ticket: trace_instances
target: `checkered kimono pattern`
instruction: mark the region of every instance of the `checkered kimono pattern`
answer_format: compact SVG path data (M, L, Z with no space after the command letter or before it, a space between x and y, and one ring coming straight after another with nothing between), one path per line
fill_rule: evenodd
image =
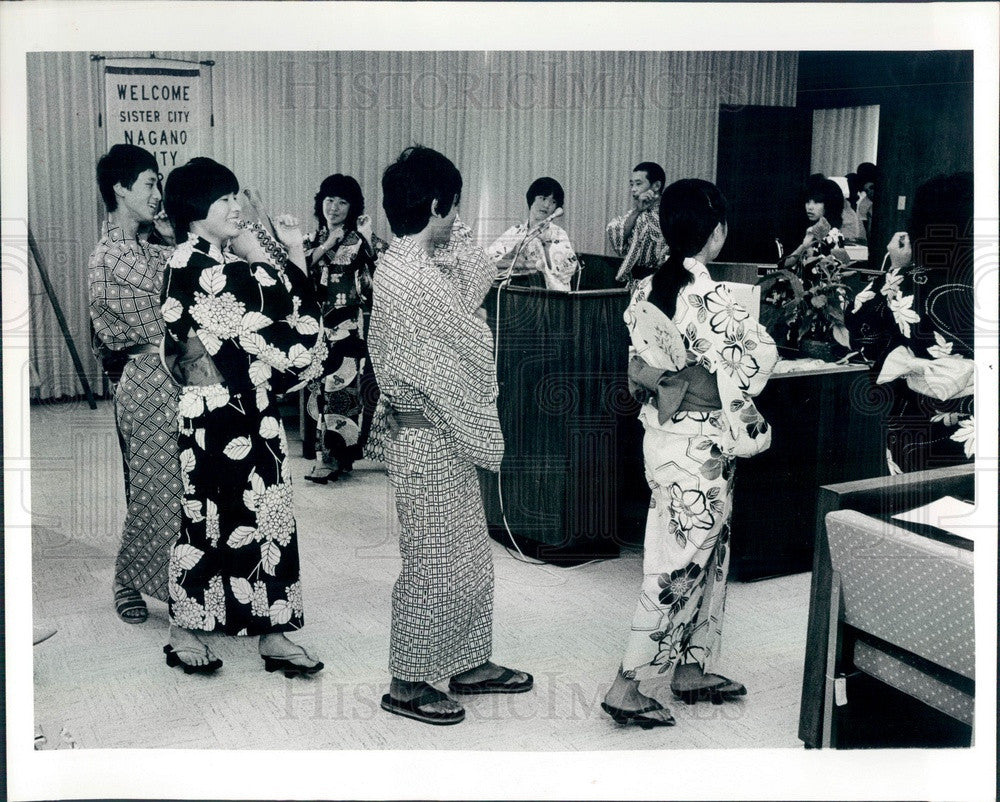
M631 352L657 368L672 371L698 364L716 376L722 410L706 412L679 411L661 424L655 404L644 403L639 416L645 431L643 445L645 473L652 492L645 532L643 582L622 664L625 677L638 680L641 693L666 702L673 673L678 664L696 663L709 672L720 651L729 559L728 547L735 458L761 452L770 445L771 431L751 401L764 387L777 360L776 345L767 333L731 296L726 287L713 281L704 265L690 258L683 262L694 281L681 289L672 320L647 300L652 284L652 276L641 281L624 316L631 338Z
M656 268L666 259L668 250L659 227L658 208L646 210L638 214L632 233L627 239L625 235L627 214L614 218L607 224L606 231L613 250L624 259L616 276L616 280L625 282L634 290L634 273L638 268L647 272Z
M176 445L177 390L162 368L156 353L131 357L113 390L115 417L126 473L127 510L115 566L115 582L167 602L167 567L171 547L178 537L180 522L181 486ZM126 238L120 227L106 220L100 240L89 262L89 309L96 337L102 348L117 350L148 344L158 344L164 333L159 301L164 271L172 249L148 244L143 238Z
M405 681L436 681L482 664L490 658L492 642L493 568L476 465L497 472L503 455L503 441L496 409L497 388L492 353L492 333L470 310L482 281L452 282L411 237L397 238L380 262L375 278L373 307L368 344L381 395L378 417L390 407L400 412L421 412L433 424L433 428L401 428L384 442L388 475L393 487L400 524L401 573L393 589L389 668L392 676Z
M292 504L291 472L284 429L276 404L276 393L320 375L327 352L317 301L306 276L297 267L261 262L249 264L197 237L179 245L170 263L162 310L168 337L180 344L197 335L222 377L222 383L183 387L179 399L178 449L184 492L180 534L169 564L170 622L186 629L223 632L229 635L258 635L299 629L304 623L296 524Z

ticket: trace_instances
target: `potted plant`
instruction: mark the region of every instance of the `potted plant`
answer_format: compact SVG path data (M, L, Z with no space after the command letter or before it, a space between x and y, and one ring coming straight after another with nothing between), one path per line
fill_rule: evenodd
M844 323L845 311L854 294L845 280L856 272L845 268L852 262L843 247L843 239L838 229L832 228L821 238L815 239L798 257L791 266L778 269L759 280L762 296L761 318L778 343L798 350L807 355L831 361L847 353L850 346L849 335Z

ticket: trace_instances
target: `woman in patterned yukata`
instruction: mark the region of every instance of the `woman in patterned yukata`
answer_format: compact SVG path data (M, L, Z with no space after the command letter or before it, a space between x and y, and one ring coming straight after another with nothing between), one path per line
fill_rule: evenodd
M119 551L116 560L113 592L117 614L126 623L143 623L149 614L141 593L168 602L167 564L180 526L181 488L176 447L177 389L160 364L158 350L164 332L159 300L163 276L173 248L150 244L148 227L153 224L165 240L173 241L173 234L158 215L160 196L158 165L153 155L135 145L117 144L97 162L98 186L109 214L89 265L90 314L93 325L95 346L113 386L115 421L123 456L127 509Z
M313 483L325 484L351 472L354 462L361 457L363 448L361 378L367 355L364 340L364 307L370 305L372 277L378 255L385 250L385 242L373 237L370 217L364 214L364 198L358 182L351 176L335 174L324 179L316 196L314 213L321 226L305 238L304 245L309 274L322 300L322 311L331 372L310 384L308 409L317 422L314 468L304 477Z
M395 432L385 440L386 463L400 521L401 572L393 588L390 645L391 690L381 698L382 709L436 726L461 722L466 712L455 700L430 684L448 677L451 694L518 693L532 689L532 675L491 663L494 575L477 467L498 471L503 453L503 440L496 409L497 388L491 336L481 305L496 269L479 249L478 256L462 245L449 256L434 251L450 242L462 185L461 174L446 156L425 147L412 147L386 169L382 180L384 209L396 238L382 259L375 277L369 348L381 393L371 441L380 441L387 415L395 422Z
M938 176L917 188L908 232L893 233L888 246L891 269L875 278L856 298L845 319L852 343L872 365L872 375L877 385L886 385L892 396L886 420L887 465L891 475L964 463L973 459L975 450L974 391L974 312L972 240L973 174L961 173L950 176Z
M287 446L275 395L320 374L326 351L316 298L306 275L301 233L294 218L281 218L275 229L288 254L258 226L246 227L241 220L238 182L231 171L210 159L197 158L171 172L165 186L165 203L180 242L168 267L162 311L166 327L165 356L180 384L178 449L184 490L181 534L170 561L170 637L164 649L168 665L208 674L222 665L197 633L212 632L259 637L259 650L268 671L282 669L288 675L317 672L323 666L283 634L303 627L303 605Z
M564 203L564 193L560 184L553 178L544 177L533 180L527 191L528 217L526 221L510 228L502 234L486 251L504 270L510 270L513 282L526 281L531 284L562 292L570 292L572 276L579 270L579 261L565 231L551 220L560 213Z
M690 178L670 185L662 195L658 217L670 255L656 273L640 281L624 317L631 336L629 386L642 403L645 469L652 495L646 527L642 586L620 670L601 707L620 724L634 723L644 728L673 725L674 720L665 703L671 693L691 704L702 699L720 703L745 694L744 685L710 672L719 655L729 557L728 544L735 457L748 457L768 448L771 432L751 399L762 390L777 359L776 347L764 329L734 300L726 288L712 280L705 265L717 256L726 238L726 200L712 183Z

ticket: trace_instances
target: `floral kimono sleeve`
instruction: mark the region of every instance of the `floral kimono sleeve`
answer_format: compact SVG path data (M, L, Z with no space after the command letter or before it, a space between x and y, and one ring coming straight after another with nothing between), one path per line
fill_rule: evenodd
M298 267L290 264L286 271L264 261L250 264L231 263L229 271L237 296L245 298L243 315L238 336L239 346L253 357L249 369L252 382L256 386L268 381L275 392L286 392L294 385L320 375L327 350L323 340L318 308L310 282Z
M617 255L624 256L626 252L628 244L625 238L625 224L628 214L613 218L606 226L606 232L610 245Z
M197 280L200 272L196 263L205 258L198 254L184 254L179 247L178 251L171 260L165 275L162 291L162 302L161 311L164 322L165 336L178 343L184 344L197 329L197 324L191 314L191 310L195 303L195 293L198 288Z
M678 297L675 319L688 347L697 362L716 374L723 413L728 421L732 442L727 450L735 456L750 456L768 449L771 437L770 429L751 399L763 390L778 359L777 349L773 340L763 327L733 298L728 288L712 281L706 271L696 277L695 282L682 290Z
M511 227L499 236L486 250L487 255L499 264L507 257L511 257L513 253L527 232L527 227L523 223Z
M555 284L555 288L568 291L571 287L570 283L573 276L579 269L579 263L578 258L565 231L559 227L552 226L552 237L548 251L549 261Z

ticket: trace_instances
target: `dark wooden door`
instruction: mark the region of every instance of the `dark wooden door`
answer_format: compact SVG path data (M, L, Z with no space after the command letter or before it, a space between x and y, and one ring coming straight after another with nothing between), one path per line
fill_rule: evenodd
M777 261L775 238L782 239L788 252L801 241L804 216L799 200L800 191L809 173L812 142L812 110L785 107L720 105L716 184L729 201L728 236L718 261L772 263Z

